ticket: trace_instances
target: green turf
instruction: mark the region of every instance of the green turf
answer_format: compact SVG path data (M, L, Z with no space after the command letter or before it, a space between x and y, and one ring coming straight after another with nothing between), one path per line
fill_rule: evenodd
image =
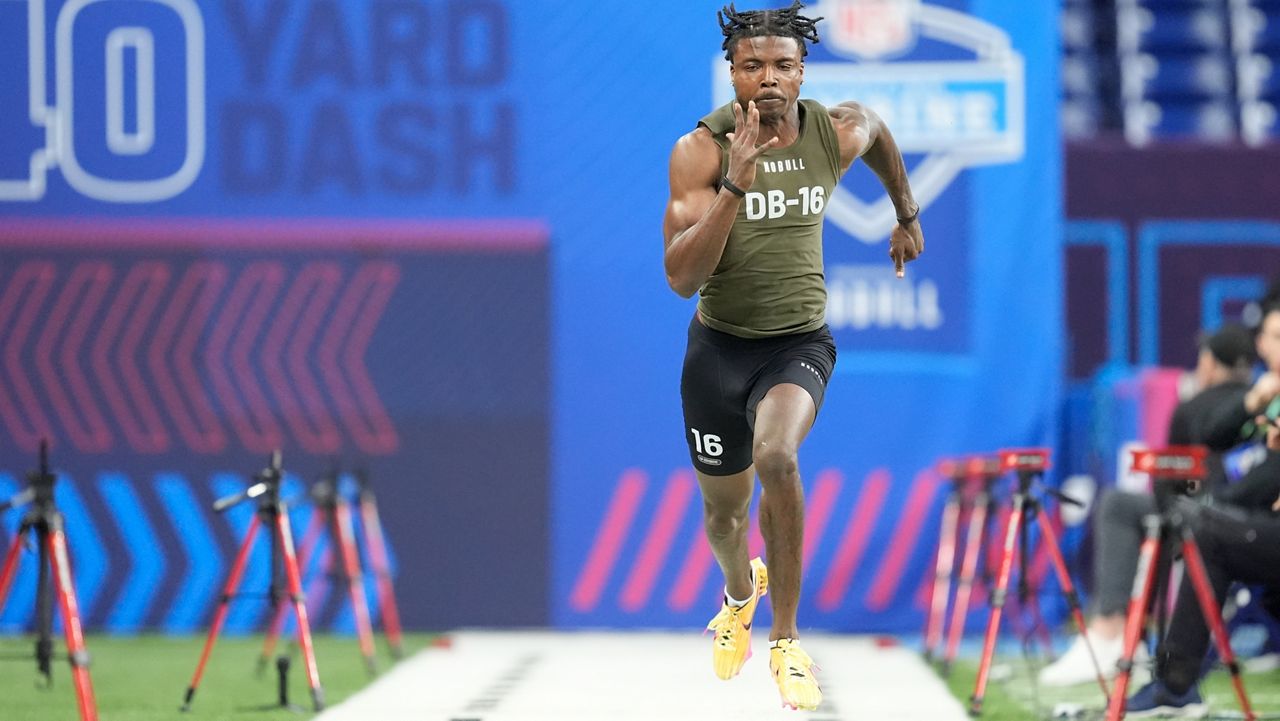
M1032 682L1032 669L1023 658L997 659L995 666L1007 669L1006 677L988 684L981 716L985 721L1022 721L1050 718L1056 704L1064 702L1081 704L1088 712L1085 718L1096 719L1103 717L1104 703L1101 690L1096 684L1085 684L1059 689L1039 689L1038 694ZM1264 717L1280 718L1280 670L1244 674L1244 683L1255 712ZM1226 717L1239 716L1239 705L1229 676L1224 670L1212 672L1201 688L1211 708L1211 717L1221 714ZM951 691L967 708L974 689L977 667L976 661L960 661L946 680ZM1130 696L1137 689L1130 685Z
M231 719L266 721L307 719L313 717L305 672L296 654L290 671L289 700L309 711L304 714L253 709L277 703L276 671L272 668L260 679L254 673L261 646L261 636L220 638L214 649L189 714L177 713L205 642L203 637L140 636L136 637L90 636L86 642L92 657L91 673L101 721L157 721ZM52 689L38 688L33 639L25 636L0 636L0 717L7 721L78 721L79 715L62 637L56 639ZM355 637L319 636L315 638L317 665L327 701L331 706L370 683ZM419 633L405 636L406 656L425 647L433 637ZM378 668L384 672L393 664L382 637L378 637Z

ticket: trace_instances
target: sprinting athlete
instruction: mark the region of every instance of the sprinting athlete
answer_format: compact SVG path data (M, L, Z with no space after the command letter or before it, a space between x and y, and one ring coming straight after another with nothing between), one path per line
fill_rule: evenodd
M923 237L902 157L887 127L871 109L851 101L830 108L800 97L808 42L818 42L817 20L801 16L802 2L783 10L738 12L731 3L718 14L736 99L707 116L676 143L670 159L670 196L664 217L665 267L668 283L681 297L701 296L690 329L681 386L686 438L704 500L705 530L726 582L722 607L707 627L714 632L713 662L716 675L727 680L739 673L749 653L752 618L773 577L770 668L785 705L795 709L817 709L822 694L798 639L797 610L802 574L803 492L796 453L816 419L837 355L824 319L826 300L822 258L822 223L827 200L842 176L859 156L879 176L899 219L889 239L889 253L898 274L923 251ZM759 520L770 565L748 557L748 513L757 474L762 487Z

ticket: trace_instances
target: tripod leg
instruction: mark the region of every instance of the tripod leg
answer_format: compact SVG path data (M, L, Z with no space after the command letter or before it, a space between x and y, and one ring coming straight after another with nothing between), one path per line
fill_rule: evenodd
M971 716L977 716L981 714L983 700L997 640L1002 611L1005 602L1018 537L1023 531L1022 527L1026 498L1024 494L1019 493L1014 496L1013 508L1006 531L1002 559L995 587L991 596L991 613L984 643L984 647L969 711Z
M195 692L198 687L211 651L225 621L229 603L240 583L248 562L248 556L260 524L261 523L256 513L251 520L244 539L232 567L217 606L209 633L194 674L185 694L182 710L189 711Z
M368 605L356 547L350 507L345 500L339 499L334 510L343 566L350 593L360 648L370 674L376 674L376 666L374 645Z
M1038 522L1044 537L1044 544L1048 551L1069 609L1089 653L1104 698L1110 698L1110 693L1105 678L1087 633L1087 627L1081 607L1078 593L1072 581L1054 529L1046 514L1042 512L1038 516Z
M952 614L943 664L944 671L948 671L957 654L960 641L963 635L975 579L982 554L988 508L985 493L982 493L975 502L968 529L960 579Z
M1130 598L1124 633L1122 656L1117 665L1119 670L1110 698L1105 721L1120 721L1125 716L1128 686L1131 675L1133 658L1147 617L1148 605L1153 589L1160 552L1161 520L1159 516L1144 517L1145 536L1139 551L1139 557Z
M273 598L272 619L265 638L262 651L258 661L257 673L260 677L269 665L283 627L289 605ZM298 561L300 572L307 567L311 555L324 524L323 513L317 509L313 509L306 531L299 546Z
M96 703L89 668L89 656L83 638L77 599L74 591L65 537L59 516L54 519L56 526L48 535L48 551L56 584L74 685L77 695L81 721L97 721Z
M1032 575L1032 565L1037 559L1042 547L1033 544L1029 527L1034 519L1044 519L1043 509L1039 502L1029 496L1025 506L1023 522L1023 532L1019 537L1018 578L1018 592L1015 613L1010 613L1010 620L1015 623L1023 644L1025 654L1029 659L1034 640L1038 639L1043 647L1047 658L1052 660L1053 654L1052 638L1041 614L1039 595L1033 591L1033 585L1039 581ZM1029 616L1027 627L1023 625L1023 616Z
M1210 629L1221 659L1231 674L1233 685L1246 721L1252 721L1256 718L1243 684L1239 665L1230 646L1229 637L1223 622L1218 602L1214 594L1202 556L1190 528L1183 527L1183 554L1187 575L1192 583L1204 618Z
M362 524L369 550L377 585L383 626L394 658L401 658L403 654L403 647L400 622L384 537L376 504L371 494L363 494L360 503Z
M938 546L930 610L925 631L925 647L924 652L927 659L932 659L940 642L950 593L955 558L956 538L961 507L960 492L954 489L944 508Z
M284 564L289 593L292 599L297 618L297 632L312 695L314 709L318 712L324 708L323 690L320 683L301 583L300 574L291 534L289 520L286 512L280 510L275 515L275 532L284 556Z
M46 521L41 520L35 524L34 529L37 539L38 561L36 595L36 625L37 637L35 651L39 673L44 676L46 687L52 684L52 646L53 600L50 573L52 562L49 551L49 530Z
M3 568L0 572L0 608L3 608L8 596L16 571L24 539L26 528L22 528L15 535L6 553Z

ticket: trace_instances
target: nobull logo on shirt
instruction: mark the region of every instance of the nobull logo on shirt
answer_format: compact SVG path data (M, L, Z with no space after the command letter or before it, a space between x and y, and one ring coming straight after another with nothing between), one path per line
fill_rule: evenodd
M768 174L807 170L803 157L795 159L788 159L776 161L770 161L764 160L760 161L759 166L762 171Z

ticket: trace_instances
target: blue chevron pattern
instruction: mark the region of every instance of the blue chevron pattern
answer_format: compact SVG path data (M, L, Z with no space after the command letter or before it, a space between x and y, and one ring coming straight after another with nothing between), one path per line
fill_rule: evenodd
M219 551L216 540L205 519L205 515L186 480L180 474L164 473L156 477L156 490L175 527L183 531L177 535L182 542L186 565L186 572L175 595L175 599L212 599L218 592L227 568ZM166 631L180 633L193 631L204 621L205 607L195 603L173 603L162 624Z
M155 553L160 546L158 537L127 477L119 473L106 473L99 477L99 490L114 512L130 520L118 524L133 564L130 574L125 580L122 592L104 623L105 628L114 633L132 633L140 629L150 602L160 581L165 575L166 563L164 554Z
M247 475L229 472L214 474L203 482L177 472L159 472L148 478L111 470L86 480L61 473L56 488L56 501L65 518L74 579L82 619L87 629L127 634L146 630L186 634L206 627L255 508L249 501L218 515L211 511L209 499L243 490L249 482ZM263 598L269 579L269 529L261 529L239 590L250 596L233 602L226 626L226 633L255 633L266 627L268 605ZM23 551L13 585L0 613L0 634L28 630L34 618L37 559L34 547ZM327 598L340 591L344 604L328 625L313 609L312 624L316 630L353 632L350 604L343 589L327 588ZM311 582L327 585L319 557L329 549L327 534L322 534L311 563L303 571L304 589ZM13 509L0 516L0 549L7 550L25 510ZM296 545L310 520L311 508L300 502L290 508L289 516ZM0 470L0 499L11 497L25 486L23 474ZM286 473L282 491L286 499L304 502L306 486L302 478ZM286 634L294 627L289 616ZM370 584L367 593L377 593Z

